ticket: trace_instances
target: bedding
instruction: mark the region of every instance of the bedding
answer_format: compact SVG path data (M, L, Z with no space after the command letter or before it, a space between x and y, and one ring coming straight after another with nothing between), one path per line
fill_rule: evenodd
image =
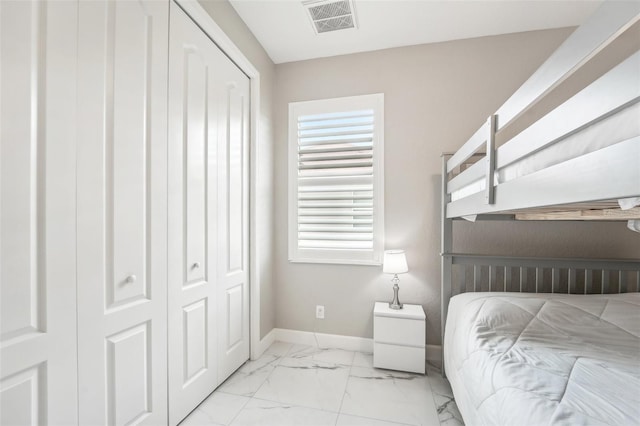
M501 293L463 293L452 298L449 306L444 343L445 369L453 390L456 402L467 425L538 425L542 424L591 425L601 424L622 425L640 424L640 294L587 295Z

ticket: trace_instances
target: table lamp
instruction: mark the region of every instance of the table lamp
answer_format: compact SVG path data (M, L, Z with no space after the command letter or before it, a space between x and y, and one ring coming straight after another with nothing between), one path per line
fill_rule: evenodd
M403 305L399 301L398 295L399 287L398 285L399 281L398 274L404 273L408 272L407 264L404 250L388 250L384 252L383 267L383 273L394 274L392 280L393 284L394 296L393 301L389 303L389 308L394 309L402 309Z

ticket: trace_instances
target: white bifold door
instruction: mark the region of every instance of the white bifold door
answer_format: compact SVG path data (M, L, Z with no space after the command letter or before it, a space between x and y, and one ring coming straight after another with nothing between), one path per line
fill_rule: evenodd
M77 43L77 5L71 2L2 1L0 5L0 425L77 424L76 362L75 179L75 111L75 63Z
M166 184L167 150L166 101L168 25L168 3L154 0L108 1L79 1L78 121L77 186L78 247L77 258L78 319L79 423L84 425L167 424L167 403Z
M171 3L169 54L169 193L168 239L169 249L168 269L169 353L169 416L171 425L182 419L249 357L248 212L249 79L227 58L207 36L176 4Z
M0 425L113 425L178 423L249 357L248 217L249 80L173 1L143 0L40 1L0 0Z

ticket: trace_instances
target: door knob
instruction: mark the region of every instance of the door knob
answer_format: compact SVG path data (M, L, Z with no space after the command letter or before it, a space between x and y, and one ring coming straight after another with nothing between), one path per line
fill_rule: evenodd
M134 283L136 280L137 279L135 275L130 275L125 279L125 283Z
M196 262L192 265L192 269L198 269L200 267L200 263L198 262Z

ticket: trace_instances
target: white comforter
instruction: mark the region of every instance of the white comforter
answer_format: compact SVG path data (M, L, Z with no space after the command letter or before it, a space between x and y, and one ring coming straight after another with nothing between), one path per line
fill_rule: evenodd
M640 294L632 293L616 295L571 295L496 293L467 293L451 298L444 343L445 366L457 403L467 425L538 425L542 424L587 425L607 424L616 425L640 425Z

